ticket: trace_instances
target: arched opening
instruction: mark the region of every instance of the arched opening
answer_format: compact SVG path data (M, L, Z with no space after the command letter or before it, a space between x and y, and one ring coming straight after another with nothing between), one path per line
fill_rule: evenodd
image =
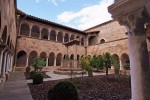
M29 36L30 30L29 25L25 23L24 22L21 26L20 33L20 35Z
M9 48L10 42L10 34L7 39L7 45Z
M31 37L38 38L39 38L40 32L40 30L38 26L36 25L35 24L32 28L31 33Z
M56 66L61 66L62 54L60 53L58 54L57 55L56 62Z
M103 43L105 43L105 41L106 40L102 39L100 41L101 45Z
M122 65L125 70L130 70L130 63L129 56L125 53L121 55L121 59Z
M67 34L65 34L64 38L64 42L69 42L69 35Z
M24 51L22 50L18 52L17 56L16 67L26 67L27 53Z
M119 68L120 70L120 65L119 56L117 54L113 54L112 56L112 60L114 64L113 66Z
M50 40L55 41L56 41L56 31L55 30L51 30L50 36Z
M80 37L78 36L75 38L80 41ZM78 46L80 43L79 41Z
M35 58L37 58L37 54L38 55L36 51L32 51L31 53L30 51L28 62L28 66L31 66L33 63Z
M73 60L74 60L74 56L75 55L71 54L70 59Z
M5 26L5 27L2 34L2 39L4 44L6 44L7 34L7 26Z
M80 57L79 53L77 56L77 60L79 61Z
M70 40L74 40L74 35L71 35Z
M49 55L49 59L48 63L50 64L47 65L51 66L54 66L55 56L55 55L52 51Z
M96 41L96 37L94 36L90 36L88 39L88 45L91 46L89 45L94 45L96 43L95 39Z
M57 39L58 42L62 43L63 41L63 33L62 32L58 32Z
M84 38L82 36L81 41L81 45L84 46Z
M45 52L43 52L41 53L40 54L40 58L43 58L46 63L47 55ZM46 64L45 65L46 67Z
M44 28L43 28L41 32L41 39L45 39L48 40L48 29Z

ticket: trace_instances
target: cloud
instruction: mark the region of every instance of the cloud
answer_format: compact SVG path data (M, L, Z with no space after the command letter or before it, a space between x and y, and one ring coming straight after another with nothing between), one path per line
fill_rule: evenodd
M57 16L58 23L59 22L60 22L68 26L69 25L71 24L69 23L74 24L71 26L75 26L73 27L81 29L83 30L89 28L98 24L102 23L111 19L111 15L108 12L107 7L112 4L114 0L102 0L96 5L92 5L84 8L77 12L67 11L64 12Z
M65 2L67 0L60 0L61 2Z
M38 3L43 0L35 0L36 3Z
M49 0L47 1L52 2L56 7L58 5L56 1L57 0Z

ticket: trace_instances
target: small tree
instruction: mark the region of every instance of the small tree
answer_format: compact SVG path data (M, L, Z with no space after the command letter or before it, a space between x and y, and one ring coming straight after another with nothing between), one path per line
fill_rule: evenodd
M98 55L100 56L94 57L93 58L91 61L91 65L92 67L97 69L97 71L100 70L102 70L104 66L103 59L102 55Z
M114 67L115 73L118 74L119 74L119 70L120 66L119 61L119 57L117 55L113 55L111 58L112 64Z
M46 63L43 58L35 58L34 61L35 62L31 65L33 66L35 71L38 72L39 70L43 70L42 69L45 65Z
M106 76L108 79L108 68L112 67L111 66L111 54L107 52L103 54L104 65L106 69Z
M92 69L91 64L90 66L91 58L90 56L84 56L86 57L82 57L80 60L80 66L88 72L88 76L91 77L93 76Z

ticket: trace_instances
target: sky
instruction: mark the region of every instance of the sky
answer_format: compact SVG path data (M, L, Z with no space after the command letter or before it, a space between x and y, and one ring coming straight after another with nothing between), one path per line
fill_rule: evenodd
M81 30L84 30L102 23L107 21L111 20L111 16L108 12L107 7L112 4L114 0L17 0L17 8L21 10L27 14L38 17L44 19L60 24L74 28Z

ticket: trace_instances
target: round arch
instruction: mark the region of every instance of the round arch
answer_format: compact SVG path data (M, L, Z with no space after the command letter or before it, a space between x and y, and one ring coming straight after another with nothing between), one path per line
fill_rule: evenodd
M22 50L18 52L17 55L16 67L26 67L27 55L27 53L23 50Z
M70 38L70 40L74 40L74 35L72 34Z
M115 63L116 65L117 63L120 70L120 65L119 56L117 54L113 54L112 57L112 59L115 59Z
M63 33L62 32L58 32L57 39L58 42L62 43L63 41Z
M4 44L6 44L7 34L7 26L5 26L5 27L2 34L2 39Z
M121 61L122 65L125 70L130 70L130 62L128 54L124 53L121 55Z
M49 55L49 59L48 64L50 66L54 66L55 59L55 55L52 51Z
M71 54L70 59L73 60L74 60L74 56L75 55Z
M25 23L22 23L20 29L20 35L29 36L30 30L29 24Z
M77 53L77 59L79 62L80 57L79 53L78 55Z
M50 40L55 41L56 41L56 31L55 30L51 30L50 35Z
M39 26L35 25L34 25L31 30L31 37L38 38L39 38L40 32Z
M61 66L62 58L62 54L60 53L58 53L56 59L56 66Z
M103 43L105 43L105 41L106 40L102 39L100 41L101 45Z
M48 37L49 33L47 28L43 28L41 32L41 39L45 39L48 40Z
M64 37L64 42L69 42L69 35L66 33Z
M45 62L47 58L47 54L45 52L41 52L40 54L40 58L43 58L44 60ZM46 67L46 64L45 65Z
M28 66L31 66L33 64L34 60L38 55L39 54L35 51L31 51L29 55L28 64Z

